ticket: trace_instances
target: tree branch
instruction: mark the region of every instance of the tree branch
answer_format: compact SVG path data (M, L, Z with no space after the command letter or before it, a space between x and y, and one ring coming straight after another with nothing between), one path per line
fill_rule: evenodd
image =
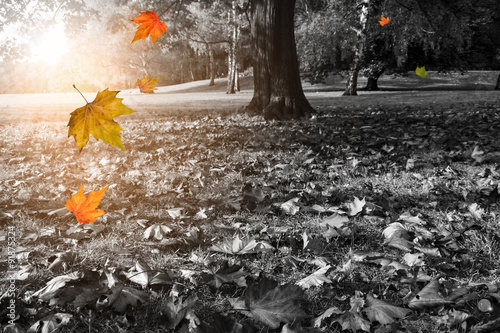
M426 17L427 21L435 34L436 30L437 31L433 24L432 25L432 21L428 13L423 7L419 0L416 0L416 2L418 5L420 9L424 15Z
M401 3L397 0L395 0L396 2L396 3L405 8L409 11L412 12L412 8L409 7Z

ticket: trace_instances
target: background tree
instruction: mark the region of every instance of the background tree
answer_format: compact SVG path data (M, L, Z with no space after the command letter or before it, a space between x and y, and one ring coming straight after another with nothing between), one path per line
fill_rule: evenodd
M254 77L254 95L246 110L263 115L267 119L286 119L302 117L315 111L304 96L300 79L294 33L294 16L295 0L252 0L250 4L251 30L254 49L253 71Z

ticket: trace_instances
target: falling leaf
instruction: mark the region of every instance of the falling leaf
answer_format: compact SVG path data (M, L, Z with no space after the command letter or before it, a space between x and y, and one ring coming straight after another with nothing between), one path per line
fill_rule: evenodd
M394 306L383 301L375 298L370 292L366 298L366 306L363 310L371 322L375 322L376 321L383 325L394 323L395 319L400 319L404 317L408 314L412 312L412 310Z
M271 250L275 248L265 241L257 241L248 237L241 239L237 236L234 238L228 238L224 239L221 243L211 246L209 250L219 252L230 254L245 254L254 253Z
M96 222L96 218L106 213L106 212L100 209L96 209L100 202L108 186L96 192L92 191L87 197L85 197L83 188L83 184L77 193L73 195L71 199L67 199L67 203L65 206L67 210L73 212L76 218L79 223L87 223Z
M439 293L439 283L437 279L433 279L416 295L411 299L408 305L411 309L420 309L424 308L435 307L448 304L452 304L453 302L444 299Z
M304 289L307 289L313 286L319 286L323 284L324 282L329 283L333 283L330 279L325 276L325 274L331 267L330 265L320 268L320 269L308 276L295 283Z
M149 75L144 76L146 77L137 80L136 85L139 86L141 94L142 93L149 93L151 94L155 92L153 91L158 89L157 88L153 86L161 79L161 77L149 79Z
M415 71L416 75L421 76L423 78L425 78L426 77L428 73L425 70L425 66L421 67L421 68L417 66L417 67Z
M122 104L123 98L115 98L119 91L109 91L107 89L98 93L94 101L85 105L85 106L77 109L71 113L71 117L69 123L68 137L74 135L78 147L80 152L89 140L89 133L95 138L124 150L120 135L121 126L112 119L120 115L124 115L136 112Z
M381 16L381 20L379 22L381 26L385 26L384 25L389 23L390 20L389 17L385 17Z
M305 317L305 313L296 302L303 301L304 297L304 293L301 288L295 285L289 284L278 286L276 281L264 278L260 282L251 284L247 289L244 299L238 299L233 305L234 308L274 329L278 328L281 322L290 323Z
M133 43L138 40L147 38L148 35L151 35L153 46L158 37L159 37L164 33L166 33L167 25L163 22L161 22L157 15L154 11L148 11L144 12L141 12L139 16L130 21L140 24L132 42Z

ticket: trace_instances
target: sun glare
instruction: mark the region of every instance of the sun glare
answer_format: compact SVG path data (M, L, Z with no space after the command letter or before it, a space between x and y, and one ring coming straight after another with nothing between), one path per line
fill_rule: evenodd
M39 40L31 46L31 52L32 54L31 61L35 62L39 61L43 61L50 65L54 65L57 64L68 50L67 45L67 40L66 36L64 32L64 27L61 23L55 27L41 35Z

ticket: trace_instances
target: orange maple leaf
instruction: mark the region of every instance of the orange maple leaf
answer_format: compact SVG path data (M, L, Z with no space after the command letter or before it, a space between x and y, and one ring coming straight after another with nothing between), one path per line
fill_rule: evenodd
M71 199L67 199L67 203L65 206L67 210L73 212L76 218L79 223L85 223L96 222L96 218L101 216L108 212L99 209L96 209L100 202L105 192L109 185L102 189L97 192L93 191L89 193L88 197L85 197L83 188L83 184L77 193L73 195Z
M153 93L155 92L153 91L158 89L153 86L160 80L161 77L149 79L149 75L144 76L146 77L137 80L136 85L139 86L141 94L142 93Z
M383 26L386 24L388 24L390 20L389 17L383 18L385 17L381 16L381 21L379 21L380 25Z
M139 16L130 21L140 24L132 42L132 43L140 39L145 39L149 34L152 38L153 45L158 37L160 37L162 33L166 33L167 25L163 22L161 22L157 15L154 11L147 11L145 12L141 12Z

